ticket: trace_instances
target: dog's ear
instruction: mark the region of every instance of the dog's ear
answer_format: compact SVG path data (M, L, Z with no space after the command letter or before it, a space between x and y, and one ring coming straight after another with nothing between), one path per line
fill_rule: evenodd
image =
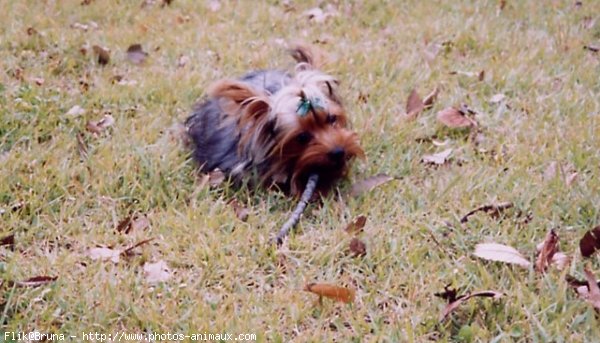
M290 45L289 52L292 57L298 64L297 69L301 70L312 69L319 69L323 67L328 62L327 57L323 51L314 46L300 42L295 42Z
M221 80L216 82L210 87L208 91L208 95L212 97L223 98L231 100L235 103L239 105L250 99L259 97L263 95L257 91L247 84L236 80Z

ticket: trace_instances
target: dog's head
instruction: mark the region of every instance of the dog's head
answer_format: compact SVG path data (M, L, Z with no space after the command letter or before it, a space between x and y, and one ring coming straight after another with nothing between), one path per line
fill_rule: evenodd
M337 180L347 175L350 163L356 157L365 157L359 143L357 134L349 129L349 121L337 92L338 82L331 76L313 68L314 62L306 50L299 50L303 54L296 58L299 63L295 75L274 94L267 94L239 81L221 81L212 88L211 95L226 100L223 105L230 119L236 121L241 134L240 149L244 150L252 155L255 163L268 162L268 171L262 176L266 182L289 183L291 192L297 195L302 192L310 175L314 173L319 174L318 193L325 193L330 190Z

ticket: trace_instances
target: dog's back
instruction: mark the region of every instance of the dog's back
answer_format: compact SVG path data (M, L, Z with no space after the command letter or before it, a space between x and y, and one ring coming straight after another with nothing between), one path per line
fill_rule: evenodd
M195 106L193 113L186 121L186 127L194 145L194 157L199 163L203 172L209 172L217 168L229 175L236 176L252 166L253 162L249 154L240 153L238 145L241 133L237 129L237 123L225 120L226 114L219 98L209 98ZM275 70L260 70L246 74L240 80L260 92L267 94L274 94L289 82L291 78L286 72Z

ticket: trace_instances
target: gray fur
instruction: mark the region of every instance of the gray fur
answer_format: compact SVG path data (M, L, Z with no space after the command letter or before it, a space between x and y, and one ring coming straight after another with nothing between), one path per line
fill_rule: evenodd
M238 150L238 143L240 139L240 135L236 127L236 123L227 124L223 121L224 113L219 103L219 99L211 98L197 104L191 116L187 118L186 123L189 135L193 141L194 157L200 165L203 172L209 172L218 168L226 174L235 177L242 173L247 171L254 167L259 169L259 174L268 167L269 161L265 161L258 166L254 166L250 152ZM252 72L242 77L241 81L264 93L273 94L280 90L283 86L289 83L291 79L290 75L284 72L275 70L262 70Z

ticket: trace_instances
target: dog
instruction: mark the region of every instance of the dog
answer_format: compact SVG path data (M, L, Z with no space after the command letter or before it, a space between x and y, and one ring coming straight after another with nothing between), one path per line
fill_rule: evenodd
M318 174L317 194L327 194L338 181L347 175L352 161L357 157L364 159L364 153L359 143L357 134L349 128L350 123L338 93L338 82L334 77L317 69L322 63L318 51L307 45L297 44L289 51L297 63L293 73L279 70L260 70L251 72L238 79L226 79L218 81L208 88L207 97L195 106L192 114L187 119L185 124L193 149L193 155L203 172L210 172L218 168L232 180L240 182L244 180L258 180L260 184L270 187L276 187L291 195L301 194L311 174Z

